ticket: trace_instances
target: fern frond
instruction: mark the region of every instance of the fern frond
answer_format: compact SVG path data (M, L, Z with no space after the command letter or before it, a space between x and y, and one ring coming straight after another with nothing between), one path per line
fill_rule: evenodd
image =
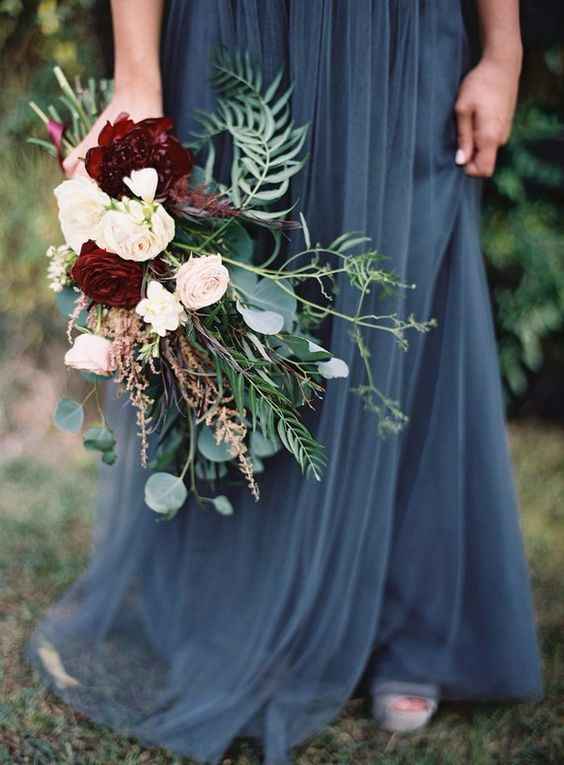
M282 90L283 70L264 89L261 70L249 55L219 47L213 59L212 84L218 95L214 114L196 112L196 118L203 129L193 136L191 147L197 150L208 148L207 176L211 177L215 155L211 147L215 138L226 132L233 142L233 161L231 171L230 186L220 185L220 191L228 196L235 206L257 221L275 221L287 215L289 210L264 210L284 197L288 190L291 178L301 170L306 160L301 154L307 137L308 125L295 127L290 116L290 99L293 87Z

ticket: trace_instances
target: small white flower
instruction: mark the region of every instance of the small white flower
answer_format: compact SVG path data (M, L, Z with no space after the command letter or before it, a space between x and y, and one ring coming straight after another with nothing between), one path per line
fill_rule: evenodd
M66 244L56 247L51 245L47 250L46 255L49 259L47 274L50 289L56 292L60 292L65 287L71 285L71 280L68 274L69 269L76 260L76 255Z
M148 283L147 296L138 303L135 310L146 322L151 325L155 333L163 337L170 331L176 330L187 318L184 309L177 297L171 293L159 282L153 279Z
M95 231L102 217L111 203L110 197L98 187L96 183L83 177L65 180L54 189L59 209L59 220L66 244L78 254L84 242L94 238Z
M176 291L178 296L186 308L196 310L218 302L226 291L229 284L229 272L222 263L221 255L208 255L210 256L192 257L180 267L176 275L177 286Z
M175 231L174 220L160 204L145 205L135 200L123 200L104 214L97 227L95 238L96 244L103 249L116 254L124 259L140 262L152 259L163 252L173 238Z
M133 170L129 177L124 177L123 181L132 192L134 194L148 203L153 202L155 197L156 191L158 184L158 174L155 168L150 167L137 170Z

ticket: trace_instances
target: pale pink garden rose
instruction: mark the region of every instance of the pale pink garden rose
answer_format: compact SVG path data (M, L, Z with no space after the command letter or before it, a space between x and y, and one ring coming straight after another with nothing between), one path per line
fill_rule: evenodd
M64 361L65 365L82 371L86 371L101 375L110 375L113 369L112 356L112 343L107 339L98 335L85 333L79 335L75 340L71 349L65 354Z
M190 310L196 310L213 304L219 301L226 291L229 284L229 272L222 262L220 255L208 255L210 256L192 257L180 267L176 275L176 293L184 306Z

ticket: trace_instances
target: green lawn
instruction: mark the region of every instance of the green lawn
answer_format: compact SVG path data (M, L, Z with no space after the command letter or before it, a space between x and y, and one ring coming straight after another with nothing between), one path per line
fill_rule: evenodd
M162 750L141 748L136 742L89 723L39 686L22 659L22 646L42 611L82 570L88 548L89 512L93 496L95 472L90 456L74 448L74 443L45 428L37 440L21 449L17 444L1 454L0 480L0 763L15 763L100 765L180 762ZM564 430L531 423L511 426L510 435L523 509L523 521L533 575L544 653L547 696L542 704L509 706L450 704L442 707L433 725L423 734L405 737L379 732L370 719L368 701L352 700L339 720L299 750L295 761L301 765L455 765L499 763L505 765L538 765L564 763L564 600L562 596L562 573L564 569ZM224 765L248 765L261 762L249 743L238 742L224 760ZM72 463L73 473L62 476L57 468L63 458ZM21 456L28 448L35 457Z

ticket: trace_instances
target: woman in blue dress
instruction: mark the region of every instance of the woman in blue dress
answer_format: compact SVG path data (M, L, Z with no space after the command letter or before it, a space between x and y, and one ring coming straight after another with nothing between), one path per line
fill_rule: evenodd
M365 230L402 280L418 286L400 297L402 314L439 320L431 333L413 336L406 352L381 332L370 338L370 353L378 385L409 415L409 424L396 438L379 438L374 418L350 391L361 380L361 366L344 327L332 326L331 348L351 366L350 379L330 386L314 423L318 438L328 446L329 462L324 482L305 481L291 460L280 455L269 461L259 505L236 488L227 490L237 510L230 518L189 505L169 523L158 523L143 502L144 472L138 467L135 422L130 408L110 397L108 414L120 440L120 468L102 470L91 565L40 624L30 645L30 656L51 686L75 707L96 720L201 761L216 763L236 735L259 737L269 765L289 762L289 749L330 722L362 681L372 695L375 720L390 731L414 730L428 722L440 699L529 700L542 695L537 641L504 418L493 323L479 241L480 179L493 173L497 149L507 139L514 110L521 59L517 0L475 0L482 36L482 57L473 65L462 0L171 0L164 14L160 0L113 0L116 91L99 124L64 164L69 175L84 172L81 158L95 141L102 122L126 110L135 120L167 112L184 140L195 127L193 109L214 107L209 83L209 52L217 43L252 51L269 80L282 65L295 85L291 107L296 124L310 122L307 168L292 186L291 201L298 200L316 240L328 241L344 230ZM355 297L342 285L338 306L350 311Z

